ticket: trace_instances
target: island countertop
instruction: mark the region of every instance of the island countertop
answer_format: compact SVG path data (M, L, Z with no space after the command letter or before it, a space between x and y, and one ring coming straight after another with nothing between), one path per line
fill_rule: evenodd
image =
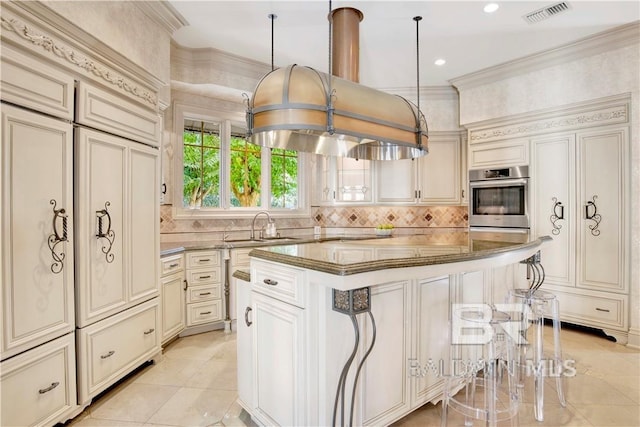
M458 231L458 232L424 235L402 236L384 239L294 244L257 248L253 249L249 255L255 258L306 269L319 279L331 281L334 288L343 289L350 289L362 282L363 284L397 269L405 269L403 276L410 270L416 270L416 275L423 275L426 268L433 274L447 274L482 269L492 266L512 264L528 258L537 252L542 245L552 239L547 236L528 238L521 235L517 237L506 234L502 237L487 239L481 234Z

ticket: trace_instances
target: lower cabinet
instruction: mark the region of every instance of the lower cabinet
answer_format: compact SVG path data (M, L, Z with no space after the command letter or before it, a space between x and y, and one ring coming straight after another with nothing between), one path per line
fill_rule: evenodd
M332 290L325 284L308 280L307 271L253 258L251 265L251 283L235 279L238 320L238 387L239 403L251 414L254 421L261 425L331 425L340 375L354 348L356 337L353 319L357 326L359 341L347 378L344 395L344 417L338 412L335 419L339 423L361 425L388 425L428 402L438 402L441 398L445 379L454 369L455 358L466 356L450 349L450 310L454 302L483 302L486 295L491 295L494 280L501 281L503 276L513 276L512 272L496 274L485 272L419 279L412 278L372 285L370 291L371 317L365 313L350 316L334 310ZM351 399L355 373L374 339L373 349L362 366L356 385L353 403L353 418L351 422Z
M154 357L160 350L160 310L158 297L84 328L77 330L78 372L78 402L82 404L86 403L99 393L116 382L133 368Z
M186 327L188 328L212 325L224 319L224 305L222 299L222 261L221 250L213 251L190 251L186 253L186 281L187 285L186 304ZM207 329L193 328L198 332L202 332Z
M4 361L0 365L0 388L3 395L11 396L11 400L3 398L0 413L0 426L19 426L52 425L67 420L76 407L76 383L75 342L73 332Z
M186 285L184 275L184 257L181 253L180 255L166 256L161 259L161 274L162 324L161 342L164 344L177 336L185 327L185 297Z

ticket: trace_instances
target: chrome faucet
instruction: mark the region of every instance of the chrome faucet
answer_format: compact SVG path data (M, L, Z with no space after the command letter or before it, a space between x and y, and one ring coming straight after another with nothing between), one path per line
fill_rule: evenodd
M254 217L252 223L250 238L251 240L255 240L255 222L259 215L263 214L267 216L267 220L268 224L273 224L274 220L270 217L269 213L265 211L259 211ZM262 238L262 230L261 233L260 238Z

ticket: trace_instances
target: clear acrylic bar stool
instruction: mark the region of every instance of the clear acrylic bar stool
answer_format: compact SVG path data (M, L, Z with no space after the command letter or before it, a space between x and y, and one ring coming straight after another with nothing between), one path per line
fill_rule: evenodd
M567 406L564 394L562 370L563 364L561 349L560 336L559 303L555 295L546 291L527 289L515 289L509 291L509 302L519 307L518 311L521 316L520 329L521 335L517 347L518 358L516 364L516 370L518 374L518 383L520 388L524 388L524 380L526 376L533 376L534 382L534 416L537 421L544 421L544 379L553 375L556 379L557 396L562 407ZM551 317L553 328L553 339L554 345L552 358L546 359L544 355L544 317Z
M499 421L510 420L512 426L517 426L518 392L515 372L508 364L514 357L514 342L504 331L502 325L510 320L509 315L493 308L487 312L486 306L461 305L460 309L454 309L452 314L470 331L482 331L474 338L480 338L473 344L464 345L470 353L464 355L463 366L452 367L453 372L447 377L443 396L441 426L445 427L449 425L449 417L451 410L464 415L464 426L473 426L473 419L482 421L487 427L495 427Z

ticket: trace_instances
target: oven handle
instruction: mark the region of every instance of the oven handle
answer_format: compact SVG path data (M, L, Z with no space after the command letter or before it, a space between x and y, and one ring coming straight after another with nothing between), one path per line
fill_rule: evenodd
M515 184L518 185L528 185L528 178L523 178L521 179L504 179L496 180L474 181L470 182L470 188L498 187L502 187L511 186Z

